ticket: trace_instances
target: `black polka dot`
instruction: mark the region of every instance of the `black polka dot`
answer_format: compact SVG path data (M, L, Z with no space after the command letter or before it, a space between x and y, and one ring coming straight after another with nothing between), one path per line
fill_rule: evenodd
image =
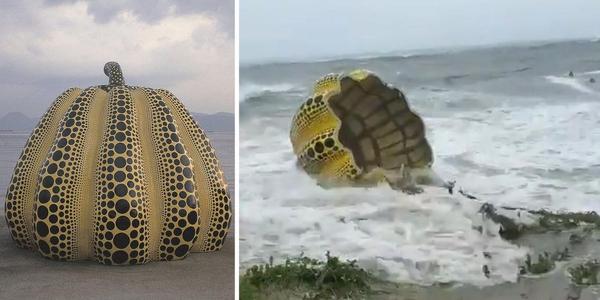
M50 176L46 176L45 178L44 176L43 182L43 186L46 188L51 188L54 183L54 179Z
M53 163L49 165L47 169L48 174L52 174L56 173L56 172L58 168L58 166L54 163Z
M119 171L115 173L114 178L117 182L123 182L125 180L126 176L124 172L123 171Z
M184 168L183 171L184 176L187 178L192 178L193 174L190 168Z
M48 215L48 211L46 207L41 205L37 208L37 215L39 219L45 219Z
M324 149L324 147L322 143L321 142L317 142L314 147L316 152L318 153L322 153Z
M192 182L193 181L186 181L185 186L186 191L190 193L192 193L194 190L194 186Z
M120 197L125 196L127 193L128 189L127 189L126 185L122 184L118 184L115 188L115 194Z
M39 248L43 253L48 254L50 253L49 245L43 240L39 240L38 243Z
M177 256L181 257L187 254L189 247L186 245L181 245L176 248L175 253Z
M117 228L121 230L125 230L129 228L130 226L130 221L128 217L124 216L119 216L121 217L117 218L116 223Z
M126 162L125 158L121 157L117 157L115 160L115 166L119 167L120 168L121 168L125 167L126 163Z
M193 211L188 214L187 219L190 224L195 224L197 221L197 212L195 211Z
M71 133L71 129L69 128L65 128L62 133L62 136L65 137L69 136Z
M121 199L116 202L115 209L120 213L126 213L129 209L129 203L127 200Z
M62 152L59 150L58 150L54 152L52 158L54 159L52 160L59 161L62 157Z
M113 241L116 247L120 249L122 249L126 248L129 244L130 239L129 238L126 234L122 233L118 233L120 234L115 235Z
M180 159L182 164L185 166L188 166L190 163L189 159L186 155L182 155Z
M39 193L39 197L38 198L41 203L47 203L50 199L51 196L49 191L45 190L43 190Z
M334 146L334 140L331 138L327 138L324 143L326 147L329 147L330 148Z
M194 238L195 232L194 228L193 227L189 227L185 229L183 233L183 238L184 240L189 242L190 241Z
M36 230L37 234L41 237L44 237L48 235L49 231L49 230L47 226L44 222L39 221L36 225Z
M185 152L183 147L182 144L176 144L175 148L178 153L183 154L185 153L183 152Z
M64 148L67 144L67 140L66 138L62 138L58 141L57 146L60 148Z
M121 264L127 261L128 257L128 254L124 251L120 250L115 252L112 254L112 260L117 264Z
M187 199L187 204L192 208L196 208L197 202L196 198L194 197L196 196L190 195Z
M115 135L115 139L118 141L124 141L126 138L125 134L123 132L119 132Z
M120 154L125 152L126 151L126 147L125 144L121 143L117 143L115 146L115 152L119 153Z

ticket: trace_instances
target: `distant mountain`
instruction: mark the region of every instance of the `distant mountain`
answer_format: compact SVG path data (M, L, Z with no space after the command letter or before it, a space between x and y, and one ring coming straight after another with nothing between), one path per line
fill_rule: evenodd
M38 120L31 118L20 112L10 112L0 118L0 130L21 131L30 131L34 128L38 121Z
M203 130L215 132L234 131L235 123L234 114L230 113L220 112L214 114L196 113L192 113L193 118L199 123ZM21 131L31 131L36 125L39 119L40 118L31 118L20 112L10 112L0 118L0 130Z

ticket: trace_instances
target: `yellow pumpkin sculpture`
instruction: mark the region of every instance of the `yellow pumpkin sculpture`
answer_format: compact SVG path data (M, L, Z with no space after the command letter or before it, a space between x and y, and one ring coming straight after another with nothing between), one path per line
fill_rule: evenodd
M142 264L150 261L183 259L190 251L215 251L221 248L228 232L231 214L230 201L223 175L213 149L208 139L179 100L167 90L129 86L125 84L121 70L116 62L108 62L103 70L109 78L109 84L90 87L86 89L69 88L53 103L29 138L17 164L7 193L5 207L6 219L12 238L19 247L35 249L44 257L60 260L94 259L103 264Z
M292 120L290 135L293 150L298 159L298 164L309 174L316 178L320 184L327 187L348 185L355 186L370 186L386 180L393 187L411 193L422 191L414 184L419 183L436 185L450 188L449 184L442 181L431 170L433 159L432 150L425 136L425 128L422 119L410 109L402 92L384 83L372 73L364 70L357 70L347 75L330 74L316 82L312 96L301 105Z

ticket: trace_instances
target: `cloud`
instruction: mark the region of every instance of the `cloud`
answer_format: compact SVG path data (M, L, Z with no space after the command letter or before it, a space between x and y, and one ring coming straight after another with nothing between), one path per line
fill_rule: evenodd
M142 21L150 23L155 23L171 14L183 15L196 14L202 14L206 16L211 16L217 19L223 30L232 35L234 31L234 0L203 0L199 1L193 0L149 0L145 1L135 0L109 1L99 0L88 0L87 13L93 16L96 21L100 23L106 23L112 20L122 12L127 11L138 17ZM52 5L80 2L73 0L45 0L45 4Z
M121 64L128 84L167 88L181 98L191 110L204 112L233 111L234 95L234 44L232 35L223 28L221 15L226 15L227 7L208 1L202 9L191 1L175 1L169 6L163 1L146 2L142 1L123 1L117 6L110 6L107 1L87 2L62 0L58 1L25 1L13 3L4 7L0 14L0 78L3 97L1 101L31 115L39 114L62 90L75 85L83 87L107 82L102 70L105 62L115 60ZM229 12L232 20L234 12L232 8Z

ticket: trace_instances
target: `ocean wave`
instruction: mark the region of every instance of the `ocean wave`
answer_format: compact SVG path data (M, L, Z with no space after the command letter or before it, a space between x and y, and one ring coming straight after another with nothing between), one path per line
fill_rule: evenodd
M597 92L586 86L581 83L579 79L575 78L566 77L552 76L546 76L545 78L549 81L553 83L567 86L572 88L573 89L583 93L592 94L596 94Z
M240 227L244 229L240 237L241 267L266 262L271 255L277 261L303 253L311 257L322 257L326 250L345 259L356 259L359 265L393 281L432 284L438 282L459 282L483 286L517 280L518 268L528 249L511 244L492 234L482 234L472 227L481 225L486 233L498 233L497 225L483 222L476 202L469 202L442 189L426 188L424 193L412 196L403 195L384 185L370 188L321 189L308 175L298 170L288 137L287 120L274 121L273 113L265 110L260 117L250 119L241 128L240 136L253 138L240 140L240 156L253 158L240 161L240 210L245 212L240 217ZM457 180L457 186L496 205L567 211L596 210L600 208L596 198L600 182L597 175L600 169L592 166L600 160L592 137L599 136L600 102L586 102L555 105L541 104L525 107L499 106L486 109L455 111L450 115L439 117L424 117L428 138L435 150L434 170L443 178ZM494 270L491 278L485 277L480 268L485 264ZM484 251L492 254L491 260L484 257Z
M299 90L298 86L288 83L283 83L268 85L264 85L258 84L251 83L240 85L239 92L239 96L240 102L243 102L250 98L256 97L261 95L265 93L273 93L286 92L290 91Z
M596 70L592 71L584 72L583 74L587 75L600 74L600 70Z
M297 169L287 136L287 131L267 126L262 134L254 134L254 140L241 141L241 152L254 158L240 162L241 196L244 200L240 208L245 212L239 219L244 230L240 246L242 250L241 265L247 266L273 256L279 260L302 253L311 257L321 257L327 250L346 259L357 259L360 266L381 274L385 278L395 281L429 284L462 280L475 285L487 285L508 281L515 281L519 260L525 256L526 249L509 244L496 235L482 234L471 227L481 225L490 232L498 232L497 225L481 221L476 202L466 202L442 189L426 188L425 193L411 197L395 192L385 185L368 189L358 188L322 189L309 177ZM496 271L491 280L480 273L482 264L487 264ZM483 252L493 252L493 259L485 259Z

